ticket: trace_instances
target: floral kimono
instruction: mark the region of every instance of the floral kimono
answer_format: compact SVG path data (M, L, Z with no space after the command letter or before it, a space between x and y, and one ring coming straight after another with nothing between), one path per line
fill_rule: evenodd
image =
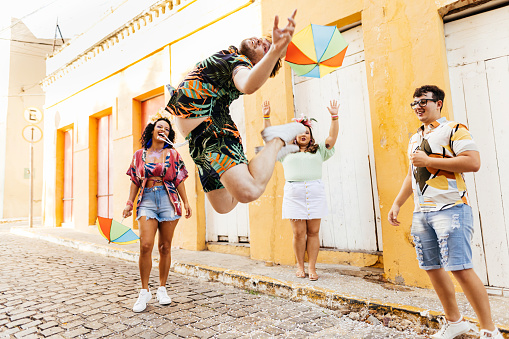
M180 155L175 149L170 149L166 156L164 163L163 176L162 174L164 185L165 187L175 211L175 215L182 216L182 209L179 196L176 187L188 177L188 172ZM140 188L137 201L136 213L138 214L139 207L147 181L145 174L146 155L147 151L146 149L140 149L134 153L130 167L126 173L134 184Z

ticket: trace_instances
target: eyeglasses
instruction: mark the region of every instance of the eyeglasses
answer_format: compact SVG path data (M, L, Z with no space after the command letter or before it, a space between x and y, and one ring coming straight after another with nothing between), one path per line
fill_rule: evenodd
M420 100L410 103L410 106L413 110L418 104L421 107L425 107L427 106L427 102L430 101L436 102L439 100L431 99L420 99Z

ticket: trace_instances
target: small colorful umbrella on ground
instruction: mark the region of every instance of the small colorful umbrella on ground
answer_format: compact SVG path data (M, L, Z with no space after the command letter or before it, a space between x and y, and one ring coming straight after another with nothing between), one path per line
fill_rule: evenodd
M134 233L132 229L110 218L106 218L98 216L97 220L97 224L99 231L110 243L123 244L128 244L136 242L139 240L139 237Z
M348 44L338 30L336 26L324 26L311 24L307 27L296 34L295 34L287 49L285 61L289 63L291 67L297 75L302 76L319 78L333 71L342 65L346 52Z

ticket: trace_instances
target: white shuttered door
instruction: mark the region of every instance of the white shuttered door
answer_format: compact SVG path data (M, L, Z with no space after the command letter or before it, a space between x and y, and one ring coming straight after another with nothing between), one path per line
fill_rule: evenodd
M206 221L206 241L210 242L223 241L233 243L241 242L245 243L249 242L249 205L240 203L230 212L226 214L220 214L215 211L207 199L205 199ZM246 141L243 98L241 97L234 101L230 107L230 113L241 135L242 139Z
M474 215L475 228L473 253L475 269L485 284L496 287L509 287L509 177L506 173L509 167L509 135L508 131L509 117L507 113L507 93L509 93L509 5L502 8L490 11L445 24L446 44L451 86L454 120L467 124L479 148L481 157L481 170L474 174L470 173L466 174L466 182Z
M313 126L313 136L318 142L323 141L328 136L331 118L327 108L331 99L338 99L340 104L339 115L340 128L335 155L324 164L323 175L329 211L329 215L322 220L320 232L321 246L325 247L351 251L381 251L382 247L379 208L378 204L370 117L362 34L362 27L359 26L342 33L349 44L343 67L319 79L294 76L294 96L295 114L298 118L301 114L318 119Z

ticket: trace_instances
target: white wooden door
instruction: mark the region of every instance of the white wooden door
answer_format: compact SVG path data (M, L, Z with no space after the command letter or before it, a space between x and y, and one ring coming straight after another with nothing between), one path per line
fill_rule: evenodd
M507 93L509 93L509 6L445 24L447 54L451 86L454 120L467 124L479 148L481 157L481 170L474 174L470 173L466 174L466 182L474 215L475 229L473 244L475 270L486 285L497 287L509 287L509 177L503 173L509 168L509 135L508 130L509 118L507 114Z
M233 243L249 243L249 205L240 203L230 212L226 214L220 214L215 211L207 199L205 199L206 223L206 242L212 242L223 241ZM244 115L244 111L243 98L241 97L233 102L230 107L231 115L240 132L242 139L245 140L246 134Z
M340 128L335 155L324 164L323 179L326 189L329 215L322 220L320 232L321 246L325 247L351 251L382 251L380 216L376 183L372 137L362 35L362 28L359 26L342 33L349 44L343 66L339 69L319 79L294 76L294 94L295 116L304 115L318 119L318 123L314 123L313 134L318 143L328 136L331 118L327 108L331 99L338 99L340 104L339 115Z

